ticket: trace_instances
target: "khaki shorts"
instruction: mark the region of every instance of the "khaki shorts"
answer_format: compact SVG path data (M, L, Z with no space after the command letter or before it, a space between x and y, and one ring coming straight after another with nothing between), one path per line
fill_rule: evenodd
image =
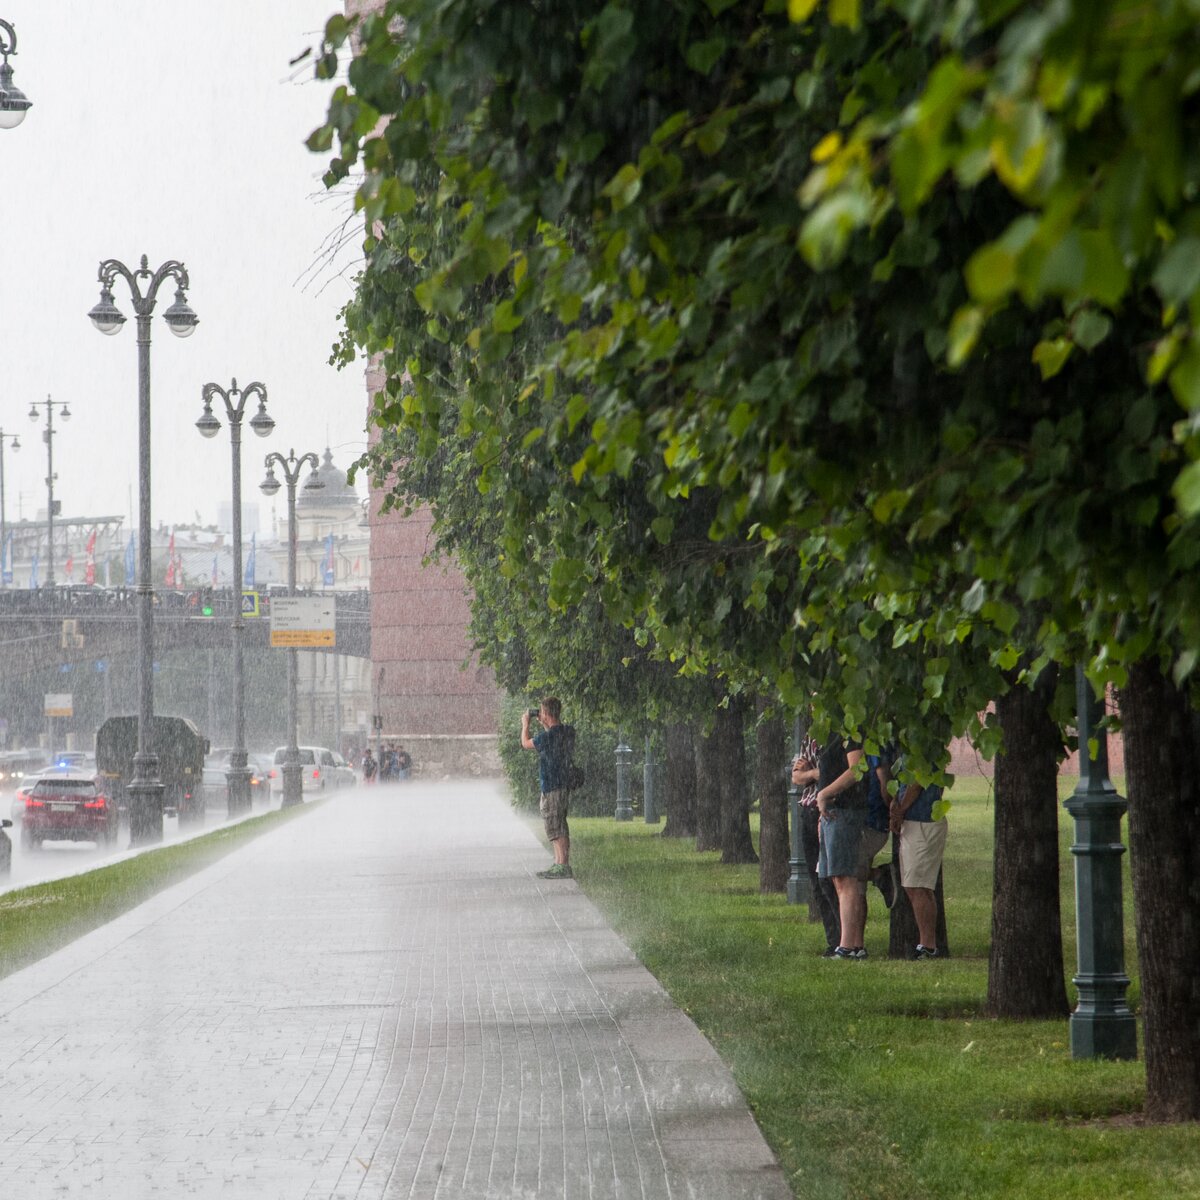
M569 792L564 789L541 794L539 808L544 822L547 839L552 842L569 836L569 828L567 820L567 811Z
M882 851L889 841L890 835L889 831L879 831L867 825L864 829L859 851L858 878L865 883L869 878L870 868L874 858Z
M904 821L900 832L900 855L901 883L903 887L935 889L938 875L942 863L948 830L948 822L943 820L930 822Z

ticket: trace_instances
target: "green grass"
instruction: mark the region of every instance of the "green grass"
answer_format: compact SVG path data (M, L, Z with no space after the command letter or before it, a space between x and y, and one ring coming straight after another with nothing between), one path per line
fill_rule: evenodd
M312 809L318 801L253 817L191 840L153 850L93 871L0 894L0 978L21 969L126 912L167 887L208 866L263 833Z
M582 887L727 1060L797 1193L806 1200L870 1197L885 1200L934 1200L941 1197L1052 1197L1056 1200L1200 1196L1200 1126L1152 1127L1139 1122L1145 1087L1142 1063L1072 1062L1066 1021L1021 1023L984 1018L990 914L992 811L986 781L965 781L955 787L944 879L952 959L934 962L887 961L887 913L873 888L866 943L873 957L866 963L823 960L821 926L807 923L807 909L758 892L758 867L722 868L713 854L696 854L690 843L659 838L654 827L595 819L572 820L572 860ZM1070 821L1064 812L1062 831L1064 941L1069 982L1075 955ZM1135 977L1131 1004L1138 995L1127 889L1127 967Z

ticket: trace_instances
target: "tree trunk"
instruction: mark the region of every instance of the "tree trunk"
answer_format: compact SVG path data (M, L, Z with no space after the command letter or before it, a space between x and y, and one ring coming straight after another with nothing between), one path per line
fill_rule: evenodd
M1200 779L1194 766L1200 743L1200 720L1182 695L1152 662L1141 662L1131 669L1128 685L1119 694L1124 736L1136 929L1140 967L1147 1085L1146 1114L1156 1121L1200 1120L1200 860Z
M780 717L761 720L758 729L755 780L755 788L760 810L760 891L785 893L790 872L790 850L788 804L789 762L787 725Z
M687 724L670 724L665 731L666 749L665 824L661 834L665 837L692 837L696 835L696 765L692 732Z
M1003 734L1003 749L997 757L995 769L995 826L992 925L987 1004L992 1015L1010 1018L1061 1018L1068 1012L1064 973L1060 911L1057 777L1061 747L1060 733L1047 708L1054 686L1054 671L1046 670L1033 689L1016 685L995 703Z
M695 738L696 787L695 792L696 850L703 851L719 849L721 845L721 777L719 740L715 730L709 734Z
M750 784L745 748L745 703L732 697L727 706L718 709L714 737L719 746L718 765L720 784L720 835L721 863L729 865L759 862L749 827L749 810L751 801Z

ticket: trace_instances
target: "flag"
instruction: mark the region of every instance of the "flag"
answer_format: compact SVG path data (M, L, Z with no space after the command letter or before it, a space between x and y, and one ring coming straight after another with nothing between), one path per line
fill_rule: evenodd
M176 573L175 540L174 530L172 529L170 536L167 554L168 562L164 581L166 587L176 587Z
M13 583L13 534L8 532L0 558L0 579L5 584Z
M32 556L30 579L30 589L38 589L40 585L38 577L39 556L36 550Z
M254 590L256 586L256 534L253 534L250 552L245 565L243 588L250 590Z
M72 555L68 555L65 565L65 571L68 582L73 580L74 561Z
M212 561L211 580L211 584L212 588L216 589L218 585L218 559L215 554Z
M88 585L95 585L95 546L97 534L96 529L94 528L86 544L86 554L85 583Z
M135 582L135 560L136 556L135 541L135 535L131 532L125 553L125 586L133 586Z
M357 575L361 573L361 558L356 558L353 565L352 572Z
M326 587L335 584L334 551L334 543L333 534L329 533L326 542L326 551L323 566L323 582Z

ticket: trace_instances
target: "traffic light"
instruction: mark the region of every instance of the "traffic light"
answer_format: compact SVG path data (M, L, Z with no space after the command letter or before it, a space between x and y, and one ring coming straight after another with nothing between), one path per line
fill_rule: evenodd
M205 617L210 617L214 615L213 598L213 590L210 588L201 589L201 615Z

